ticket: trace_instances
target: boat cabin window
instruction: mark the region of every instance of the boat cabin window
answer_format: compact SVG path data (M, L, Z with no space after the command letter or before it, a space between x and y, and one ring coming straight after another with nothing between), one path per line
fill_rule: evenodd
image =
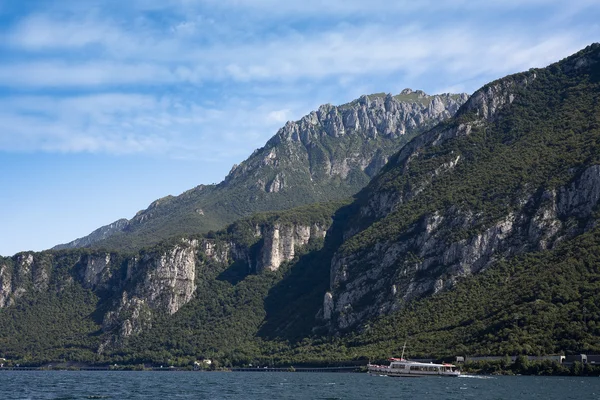
M405 369L405 364L393 363L391 366L392 368Z

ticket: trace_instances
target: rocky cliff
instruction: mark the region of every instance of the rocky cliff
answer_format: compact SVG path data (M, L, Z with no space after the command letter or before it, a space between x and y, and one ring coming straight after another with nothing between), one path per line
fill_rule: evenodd
M295 122L289 122L262 148L255 151L249 158L233 168L223 182L218 185L201 185L178 196L168 196L158 200L129 220L121 220L100 229L88 236L54 248L88 247L135 250L173 236L202 233L220 229L238 219L259 212L287 209L306 204L343 199L349 197L365 186L387 161L389 157L414 136L452 116L469 97L465 94L446 94L430 96L421 91L407 89L397 96L378 94L363 97L342 106L324 105Z
M36 258L30 253L21 253L12 258L0 260L0 308L11 306L18 300L26 294L32 292L40 292L48 289L49 279L49 271L51 267L50 263L47 257Z
M600 46L595 45L571 57L547 68L514 75L491 83L474 93L453 119L414 139L392 158L382 174L357 196L352 216L331 229L341 229L346 240L334 255L331 264L330 291L325 294L321 315L334 332L347 330L375 317L404 307L409 301L453 287L461 278L480 272L496 262L522 253L554 248L555 244L587 231L595 226L598 200L600 161L589 145L598 134L598 125L578 119L573 113L598 114L599 92L597 82L600 60Z
M157 315L173 315L194 298L200 281L214 278L231 264L238 263L245 265L246 274L277 270L285 262L290 261L312 242L322 240L331 221L329 217L336 205L331 205L316 213L287 216L278 214L267 214L240 221L226 230L217 233L210 238L183 239L143 251L134 256L126 256L112 252L78 250L35 253L20 253L13 257L0 260L0 309L19 305L21 300L30 301L51 292L56 293L74 286L80 286L95 293L99 299L97 312L102 312L101 328L104 333L98 348L99 353L123 346L129 338L151 328Z

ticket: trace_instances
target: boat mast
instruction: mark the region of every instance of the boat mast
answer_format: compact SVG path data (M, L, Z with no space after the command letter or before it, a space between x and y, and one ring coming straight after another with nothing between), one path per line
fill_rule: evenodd
M406 339L403 346L401 357L401 360L404 360L404 355L406 344Z

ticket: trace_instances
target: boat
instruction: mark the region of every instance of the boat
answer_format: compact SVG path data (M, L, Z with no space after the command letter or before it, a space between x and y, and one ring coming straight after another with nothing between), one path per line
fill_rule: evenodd
M388 365L377 365L369 363L368 366L368 372L371 374L382 375L394 377L413 377L436 376L445 376L456 377L460 376L460 371L455 365L447 363L438 364L434 363L428 363L409 360L404 359L404 355L406 344L406 342L403 347L401 358L389 358L390 364Z
M390 365L382 365L368 364L368 371L370 374L383 375L394 377L413 377L436 376L444 376L457 377L461 374L456 365L445 363L440 364L419 362L417 361L406 360L402 358L390 358Z

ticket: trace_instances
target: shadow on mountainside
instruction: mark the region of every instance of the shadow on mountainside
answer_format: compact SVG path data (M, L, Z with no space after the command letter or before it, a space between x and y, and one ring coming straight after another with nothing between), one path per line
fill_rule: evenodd
M300 340L312 334L312 329L319 324L315 317L322 307L324 294L329 290L331 260L337 248L341 245L346 221L353 208L352 204L340 208L333 217L334 221L327 234L324 245L321 249L315 249L300 257L297 262L288 266L289 270L284 272L284 277L274 286L270 290L264 302L266 314L265 321L259 330L257 336L268 339L281 338L294 341Z

